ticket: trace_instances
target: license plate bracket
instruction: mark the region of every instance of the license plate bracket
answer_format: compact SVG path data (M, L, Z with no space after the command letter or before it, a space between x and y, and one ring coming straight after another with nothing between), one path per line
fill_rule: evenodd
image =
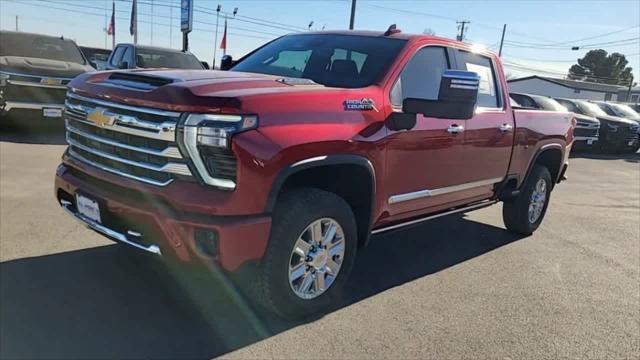
M98 201L83 195L76 193L76 207L79 214L85 217L98 223L101 223L101 219L100 208Z

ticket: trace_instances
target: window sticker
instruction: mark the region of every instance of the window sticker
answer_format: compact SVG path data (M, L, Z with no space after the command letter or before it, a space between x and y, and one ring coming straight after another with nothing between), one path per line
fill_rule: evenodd
M476 72L480 76L479 91L480 94L486 94L491 96L495 95L494 83L493 82L492 71L490 67L470 63L466 63L466 69L469 71Z

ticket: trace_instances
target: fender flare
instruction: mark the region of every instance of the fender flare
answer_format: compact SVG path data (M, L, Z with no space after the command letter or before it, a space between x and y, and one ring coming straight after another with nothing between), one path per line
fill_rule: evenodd
M370 161L364 156L348 154L336 154L334 155L328 155L312 157L298 161L280 170L273 183L269 194L265 208L265 213L272 213L276 205L277 199L280 192L287 179L291 176L299 172L312 168L335 165L353 165L361 167L367 170L370 176L371 185L370 194L370 207L368 217L367 229L358 229L358 242L359 246L365 246L369 243L373 221L376 195L376 179L374 167Z
M265 213L271 213L275 207L278 195L284 184L289 177L294 174L304 170L316 167L335 165L355 165L363 167L368 171L371 177L371 181L372 187L371 192L373 201L375 200L376 184L375 171L373 166L369 160L364 156L348 154L336 154L334 155L328 155L312 157L295 162L280 170L272 184L267 200L265 208Z
M538 159L543 152L553 149L559 149L561 153L561 158L558 170L558 177L561 176L562 169L565 156L566 147L562 146L562 144L558 143L550 143L542 146L537 150L532 159L529 163L526 174L523 178L519 188L525 183ZM557 184L558 178L553 179L553 185Z

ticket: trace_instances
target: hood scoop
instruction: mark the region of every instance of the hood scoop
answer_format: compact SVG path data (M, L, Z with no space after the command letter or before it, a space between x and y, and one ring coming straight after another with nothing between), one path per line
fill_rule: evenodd
M102 82L118 86L148 91L166 85L179 81L171 78L152 75L144 74L145 75L132 72L115 72Z

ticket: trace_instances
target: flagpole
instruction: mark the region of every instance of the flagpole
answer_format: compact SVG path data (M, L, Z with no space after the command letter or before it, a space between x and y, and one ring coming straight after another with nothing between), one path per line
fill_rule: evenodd
M112 50L115 49L115 36L116 32L115 25L115 1L113 1L112 4L112 19L113 23L112 38Z
M137 16L137 1L133 0L132 7L132 16L133 18L131 20L133 24L134 29L133 34L134 40L134 44L137 44L138 37Z
M216 26L215 31L214 48L214 52L212 64L212 70L215 70L216 58L217 49L218 45L218 33L219 19L219 15L221 8L219 4L216 11Z
M108 30L107 32L108 26L108 11L106 5L107 7L108 3L105 3L105 19L104 17L105 25L104 30L105 34L104 43L104 47L106 50L107 46L108 36Z

